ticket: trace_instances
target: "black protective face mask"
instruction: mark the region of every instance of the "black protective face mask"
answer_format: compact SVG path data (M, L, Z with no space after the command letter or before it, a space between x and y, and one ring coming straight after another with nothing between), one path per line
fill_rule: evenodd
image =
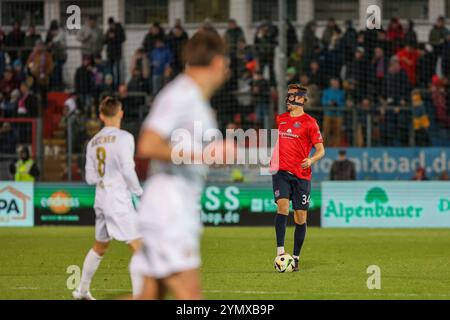
M295 106L302 107L304 106L304 102L306 102L306 93L304 92L298 92L294 93L288 93L286 99L286 104L290 104ZM305 97L305 99L303 103L300 103L295 101L296 97Z

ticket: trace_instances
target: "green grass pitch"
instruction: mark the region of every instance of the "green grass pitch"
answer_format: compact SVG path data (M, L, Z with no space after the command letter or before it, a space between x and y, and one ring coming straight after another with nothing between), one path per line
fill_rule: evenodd
M275 242L273 229L269 227L217 227L205 229L202 250L203 259L202 278L204 297L208 299L450 299L450 257L448 253L450 241L450 230L438 229L332 229L309 228L302 254L300 273L277 274L272 266L275 255ZM84 256L92 244L94 232L93 227L37 227L33 228L0 228L0 299L71 299L71 291L67 289L67 267L71 265L82 265ZM115 242L104 259L92 283L92 293L98 299L113 299L127 293L131 288L127 269L130 253L125 245ZM381 269L381 290L368 290L366 283L369 276L366 271L369 265L378 265ZM290 253L292 249L293 228L287 230L286 248Z

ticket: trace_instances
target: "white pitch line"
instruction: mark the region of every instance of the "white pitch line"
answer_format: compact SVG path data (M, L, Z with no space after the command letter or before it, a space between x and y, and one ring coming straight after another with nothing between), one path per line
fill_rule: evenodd
M287 295L310 296L356 296L354 297L363 296L380 296L411 297L450 297L450 294L440 294L426 293L422 294L408 293L383 293L379 292L367 293L343 293L335 292L313 293L303 293L288 291L276 291L272 292L266 291L258 291L236 290L203 290L202 293L218 293L241 294L271 295ZM11 290L36 291L60 291L57 289L46 288L32 287L16 287ZM131 290L121 289L95 289L92 291L105 292L131 292Z

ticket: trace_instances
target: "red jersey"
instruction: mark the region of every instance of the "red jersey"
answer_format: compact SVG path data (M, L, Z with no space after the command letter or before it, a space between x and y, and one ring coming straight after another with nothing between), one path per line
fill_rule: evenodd
M276 120L278 131L278 140L273 153L270 165L270 171L276 171L281 170L290 172L301 179L307 180L311 180L311 168L304 169L300 166L304 159L309 157L311 150L315 144L323 142L320 130L316 120L306 113L298 117L291 117L289 111L278 116Z

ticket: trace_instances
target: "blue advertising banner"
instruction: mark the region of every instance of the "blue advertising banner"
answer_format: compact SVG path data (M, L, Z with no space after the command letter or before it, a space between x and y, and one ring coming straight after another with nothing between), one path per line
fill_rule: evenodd
M450 171L450 148L347 148L347 157L355 163L357 174L357 180L409 180L413 177L416 167L424 167L429 178L436 179L444 171ZM313 166L313 179L322 180L328 180L331 166L334 160L337 159L339 148L327 148L325 157Z
M321 227L363 227L416 228L427 227L450 228L450 182L413 181L409 182L333 182L327 181L322 183Z
M29 182L0 182L0 227L9 226L18 226L22 227L34 225L34 207L33 203L34 189L33 183Z

